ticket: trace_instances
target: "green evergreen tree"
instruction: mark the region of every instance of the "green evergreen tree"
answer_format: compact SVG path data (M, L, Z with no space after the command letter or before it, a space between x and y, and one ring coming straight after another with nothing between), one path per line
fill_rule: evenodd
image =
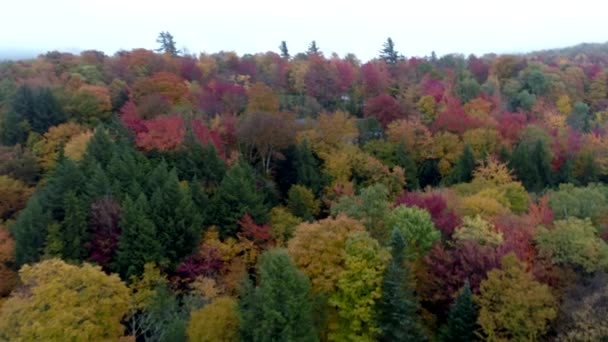
M64 252L64 248L61 230L61 225L57 223L53 223L48 226L48 231L45 243L44 252L44 258L62 258Z
M64 219L65 214L64 201L64 195L70 191L74 191L79 196L85 189L86 179L81 169L75 162L70 159L60 155L57 166L52 171L45 186L39 192L41 203L45 212L50 213L53 220L61 223Z
M574 183L575 181L573 174L574 164L574 160L571 158L566 158L561 166L557 171L557 172L554 176L554 185L557 186L563 183Z
M28 133L25 127L27 124L22 116L12 110L5 113L3 117L1 117L0 124L0 144L8 146L12 146L16 144L21 144L25 142L27 138Z
M323 178L319 170L320 164L314 155L306 140L305 140L296 147L294 165L296 169L296 183L305 186L313 191L318 196L320 195L323 189Z
M169 267L173 268L187 256L191 254L198 244L202 231L202 217L197 211L192 200L192 195L189 188L182 189L176 174L175 170L167 171L167 164L162 161L152 173L149 179L149 188L153 188L150 195L149 208L149 218L156 224L158 240L162 248L163 257L169 262Z
M391 248L392 259L386 270L382 285L382 297L378 303L379 315L379 325L382 332L381 337L381 341L426 341L427 338L423 330L417 313L418 307L418 301L413 289L409 266L405 263L406 249L406 242L399 229L394 229L390 242Z
M514 173L518 180L520 180L526 189L531 190L533 186L534 186L540 182L540 177L537 172L536 168L534 167L528 147L522 143L519 143L516 147L512 153L509 163L510 168L514 171Z
M317 341L318 337L313 323L311 299L311 287L308 278L298 270L285 250L270 250L263 253L257 266L260 279L259 284L256 288L246 284L239 307L241 319L241 340L246 341L262 342L267 341Z
M288 48L286 42L287 41L281 41L281 43L279 47L280 51L280 54L283 59L288 60L290 57L290 53L289 55Z
M551 162L548 149L542 140L538 140L532 153L531 158L533 159L537 172L539 176L539 180L534 189L537 193L541 191L552 184L552 169Z
M409 190L416 190L420 188L418 177L418 172L416 164L407 150L404 144L400 143L397 147L395 154L396 160L396 165L402 167L405 173L406 183L406 188Z
M159 48L155 51L167 54L174 57L178 56L179 52L176 47L176 43L173 36L167 31L162 31L164 32L160 32L156 42L160 44Z
M100 165L107 166L112 158L114 150L114 144L111 140L104 126L99 126L95 131L95 133L89 142L83 158L83 164L87 165L90 163L96 162Z
M35 194L28 202L27 207L20 213L15 223L11 228L11 234L15 241L15 264L18 269L25 264L38 262L42 254L47 237L47 233L48 227L51 222L49 215L43 209L40 197Z
M385 43L383 44L383 48L380 52L380 58L390 65L395 65L399 60L403 58L395 49L395 45L392 39L389 37Z
M213 189L219 185L226 172L226 162L222 160L214 145L210 143L203 146L191 132L188 132L183 143L184 148L170 154L169 159L169 164L176 168L179 178L183 180L193 181L195 179L203 184L207 188Z
M155 223L147 217L148 205L145 195L141 194L135 203L128 195L123 204L123 211L120 223L122 234L119 241L116 257L116 263L115 267L119 272L123 279L128 279L133 275L137 275L142 273L144 269L144 265L149 262L161 263L161 245L158 240Z
M27 85L22 85L17 90L13 98L12 105L12 110L29 123L32 130L41 134L46 132L48 128L62 123L66 120L64 112L56 98L49 88L43 88L33 89Z
M581 157L581 166L578 174L576 178L576 183L584 186L598 181L598 177L600 173L600 168L596 161L592 155L585 155Z
M448 316L446 330L442 337L442 340L448 342L470 342L476 340L475 335L477 324L478 311L473 300L470 285L467 279L460 294L450 309Z
M219 228L222 237L233 236L238 232L239 227L237 221L243 218L244 214L249 214L257 224L265 223L268 210L266 203L266 195L256 187L255 171L244 160L240 160L228 170L217 191L212 200L212 204L214 216L213 221Z
M61 225L61 234L63 249L63 253L62 255L65 260L76 261L82 261L86 256L85 244L88 240L87 233L87 212L83 204L82 200L77 197L74 191L69 191L64 197L64 205L65 215L64 220Z
M321 54L319 49L317 45L315 40L313 40L309 45L306 53L308 56L315 55L319 55Z
M467 143L462 154L457 161L448 179L448 184L454 184L466 182L470 182L473 177L473 172L475 168L475 158L472 150Z

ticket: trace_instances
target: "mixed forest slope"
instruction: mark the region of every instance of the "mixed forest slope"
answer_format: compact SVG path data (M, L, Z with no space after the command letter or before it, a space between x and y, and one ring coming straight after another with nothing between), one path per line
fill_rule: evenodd
M291 56L284 41L277 52L240 55L230 52L181 56L169 32L159 35L160 50L120 51L110 57L99 51L85 51L78 55L53 51L31 60L0 62L0 340L261 341L419 341L526 340L600 341L608 339L608 185L608 49L602 44L514 55L403 57L389 38L375 60L361 61L354 56L323 55L314 41L308 51Z

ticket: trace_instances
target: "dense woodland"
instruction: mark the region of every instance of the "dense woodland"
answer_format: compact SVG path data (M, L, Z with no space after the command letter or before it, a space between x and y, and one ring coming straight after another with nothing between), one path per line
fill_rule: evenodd
M194 55L181 54L169 32L162 32L157 51L137 49L108 56L98 51L85 51L78 55L51 51L35 59L0 63L0 340L21 341L541 341L608 341L608 131L608 45L590 45L518 55L404 57L389 38L375 59L364 63L353 56L325 56L314 41L305 53L290 54L284 41L275 52L241 55L230 52Z

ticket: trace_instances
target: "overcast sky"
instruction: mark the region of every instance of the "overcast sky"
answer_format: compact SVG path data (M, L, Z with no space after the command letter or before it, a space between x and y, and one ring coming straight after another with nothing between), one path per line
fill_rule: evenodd
M432 0L402 1L374 0L370 1L314 0L295 1L281 0L191 0L140 1L130 0L2 0L0 24L0 50L14 49L39 51L96 49L111 54L120 49L157 48L155 40L159 32L166 30L172 33L180 48L186 47L191 53L226 51L233 50L240 54L273 51L277 51L280 41L286 40L291 54L304 51L313 39L326 55L335 52L342 56L349 52L355 53L362 61L376 56L386 38L392 37L398 51L407 56L425 56L434 50L439 55L453 52L482 54L489 52L519 52L572 45L583 42L608 42L608 27L606 20L608 4L601 0L551 1L519 0Z

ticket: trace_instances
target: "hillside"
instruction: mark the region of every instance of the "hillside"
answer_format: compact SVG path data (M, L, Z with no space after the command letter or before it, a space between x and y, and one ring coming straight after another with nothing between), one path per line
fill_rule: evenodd
M162 32L158 51L138 49L107 55L97 50L75 54L53 51L31 59L0 62L0 340L243 341L342 341L605 340L608 336L608 228L608 42L516 55L402 57L403 49L388 38L376 59L361 62L354 56L324 56L313 41L306 52L292 53L284 41L278 51L239 55L227 52L182 56L169 32Z

